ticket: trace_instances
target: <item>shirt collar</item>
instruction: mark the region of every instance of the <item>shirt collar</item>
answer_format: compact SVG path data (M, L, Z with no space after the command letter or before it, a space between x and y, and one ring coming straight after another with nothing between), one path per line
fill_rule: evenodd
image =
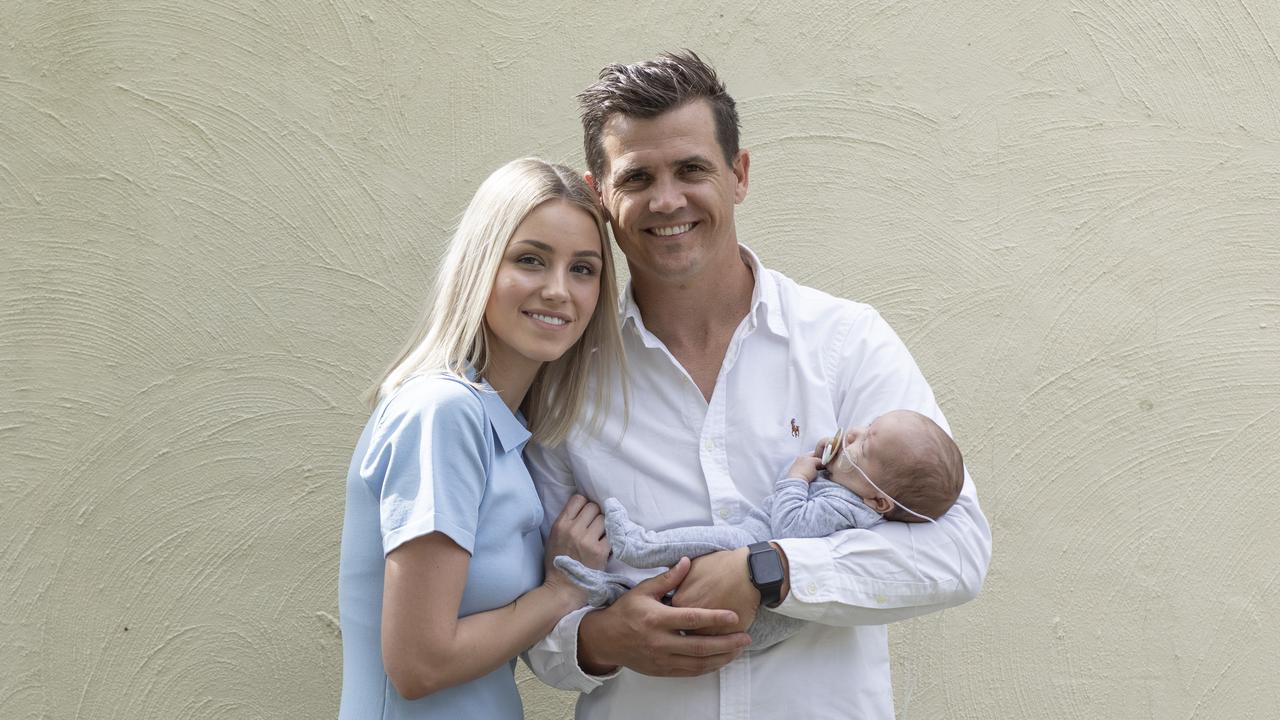
M521 415L514 414L505 404L498 393L485 384L481 392L481 397L498 443L504 452L519 451L531 436Z
M751 304L751 315L756 318L763 317L767 328L776 335L789 338L788 328L783 317L777 276L763 268L757 255L744 245L739 245L740 254L751 269L755 280Z
M767 328L776 335L783 337L789 337L788 329L783 319L777 278L763 268L757 255L744 245L739 244L740 255L751 270L754 278L754 284L750 307L748 314L753 325L762 317ZM622 324L624 328L631 322L639 329L644 329L643 318L634 297L632 281L628 280L622 299ZM650 333L644 332L641 336L646 336Z
M486 381L479 384L478 392L496 439L503 452L519 451L531 436L522 413L513 413L502 400L500 395ZM473 368L468 368L467 379L474 382L477 376Z

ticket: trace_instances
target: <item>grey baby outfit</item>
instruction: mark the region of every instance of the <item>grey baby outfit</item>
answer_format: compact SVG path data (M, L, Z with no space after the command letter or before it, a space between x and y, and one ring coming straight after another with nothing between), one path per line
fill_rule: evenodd
M686 556L692 558L720 550L730 550L766 540L823 537L840 530L869 527L884 520L882 516L866 506L856 494L831 480L820 478L811 483L799 478L784 478L775 484L774 492L764 500L762 509L753 508L740 525L694 526L657 531L646 530L630 520L623 505L612 497L605 501L606 531L615 558L636 568L654 568L673 565ZM588 568L567 556L558 556L553 562L578 585L588 591L588 602L594 606L604 606L612 603L634 584L625 576ZM802 627L804 621L766 611L758 613L748 632L752 638L751 651L762 650L790 636Z

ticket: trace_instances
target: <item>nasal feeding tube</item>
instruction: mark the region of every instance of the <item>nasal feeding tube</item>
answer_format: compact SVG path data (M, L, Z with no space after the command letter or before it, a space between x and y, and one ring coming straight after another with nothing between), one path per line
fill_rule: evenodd
M960 564L960 577L964 574L964 554L951 529L930 517L919 513L908 507L881 489L857 463L848 454L849 447L845 443L845 428L838 428L835 438L827 444L822 455L821 462L825 467L838 454L864 478L875 490L894 502L896 506L913 516L930 523L943 530L956 548ZM924 576L917 568L917 572L923 580Z

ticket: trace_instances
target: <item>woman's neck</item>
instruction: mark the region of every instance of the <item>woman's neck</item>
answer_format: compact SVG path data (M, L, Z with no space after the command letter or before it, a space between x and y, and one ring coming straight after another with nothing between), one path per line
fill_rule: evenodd
M492 357L483 378L499 395L503 402L514 414L522 404L542 364L525 358Z

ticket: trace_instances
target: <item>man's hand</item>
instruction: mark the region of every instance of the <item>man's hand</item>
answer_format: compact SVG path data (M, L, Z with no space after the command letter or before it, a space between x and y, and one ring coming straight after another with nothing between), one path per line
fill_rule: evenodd
M665 573L639 583L608 608L585 615L579 627L578 644L579 664L586 672L599 675L611 672L620 665L642 674L657 676L695 676L716 670L732 661L749 643L749 637L734 630L740 624L737 616L731 611L690 607L678 608L665 605L661 599L669 592L679 586L689 572L690 561L684 558Z
M690 606L727 609L733 611L741 621L731 629L736 631L748 629L754 620L760 604L760 593L751 582L747 569L748 549L744 547L733 550L716 552L695 559L691 569L673 600L672 605L679 607ZM777 543L771 543L780 556L783 568L783 580L779 598L785 599L789 592L789 565L785 553Z
M691 568L672 601L673 606L681 607L719 608L733 611L740 622L725 631L732 632L745 631L752 623L759 608L760 594L748 578L747 563L748 549L744 547L733 550L716 552L694 559Z

